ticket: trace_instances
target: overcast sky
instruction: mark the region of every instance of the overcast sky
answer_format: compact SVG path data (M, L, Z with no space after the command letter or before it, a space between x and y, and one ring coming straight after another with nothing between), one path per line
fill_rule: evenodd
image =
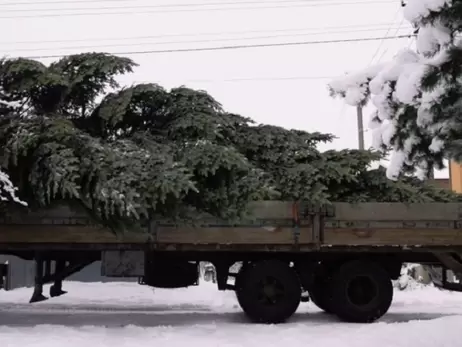
M0 32L4 33L0 40L0 54L11 56L45 56L76 53L87 51L124 52L247 45L267 43L300 42L370 38L412 33L409 23L403 21L399 0L298 0L175 0L170 2L153 0L76 0L0 0ZM329 96L326 85L331 78L390 58L400 49L413 44L410 38L403 39L309 44L302 45L193 52L126 54L140 64L134 73L121 78L122 83L155 82L169 88L180 85L207 90L228 110L252 118L258 122L305 130L334 133L338 138L329 148L357 148L356 110ZM365 132L366 147L371 144L370 134ZM371 109L365 109L365 125ZM39 59L48 64L53 58Z

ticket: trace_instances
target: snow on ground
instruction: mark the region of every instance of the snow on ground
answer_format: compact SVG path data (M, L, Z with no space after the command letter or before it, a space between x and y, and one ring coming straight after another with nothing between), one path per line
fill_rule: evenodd
M91 283L65 282L65 289L69 291L67 295L31 305L27 303L32 289L21 289L8 292L0 291L0 342L2 346L72 347L93 346L104 347L131 346L135 347L152 346L253 346L280 346L285 344L289 346L332 347L405 347L410 345L422 347L457 347L462 339L462 294L440 291L434 288L420 289L396 293L394 303L388 314L377 323L369 324L351 324L343 323L313 307L311 303L302 303L298 312L289 323L274 326L249 323L241 312L232 292L218 292L213 285L206 283L188 289L170 290L153 289L133 283Z

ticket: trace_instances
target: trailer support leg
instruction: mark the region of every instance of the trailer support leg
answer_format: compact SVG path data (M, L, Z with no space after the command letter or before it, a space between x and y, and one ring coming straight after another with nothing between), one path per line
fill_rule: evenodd
M50 288L50 296L53 297L57 297L66 294L67 292L62 290L62 286L63 278L56 276L54 283ZM66 266L66 262L62 260L60 260L56 262L55 274L59 274L64 272Z
M43 282L44 284L43 277L43 262L40 255L36 255L35 260L35 276L34 291L30 300L30 303L33 303L47 300L48 298L43 295Z
M63 280L75 273L79 272L81 270L95 261L97 259L91 259L67 261L60 259L55 261L55 268L53 272L51 270L51 260L48 259L44 261L40 255L36 255L35 260L35 280L34 291L29 303L33 303L49 299L43 295L43 285L49 283L53 283L50 289L50 296L53 297L59 296L65 294L66 292L62 290L62 284ZM45 265L46 272L44 275L44 266Z
M229 275L229 270L232 263L231 263L227 261L216 261L212 263L215 267L216 271L216 277L218 288L218 290L222 291L227 290L234 290L234 286L227 284L228 279Z

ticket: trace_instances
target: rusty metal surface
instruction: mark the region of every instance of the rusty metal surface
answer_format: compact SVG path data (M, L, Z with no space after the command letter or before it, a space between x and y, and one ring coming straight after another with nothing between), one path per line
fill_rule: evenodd
M293 217L293 206L294 202L288 201L259 201L255 202L251 202L249 205L249 215L262 220L269 219L277 220L280 219L287 219L291 220Z
M339 220L388 221L418 221L422 220L435 221L453 221L462 219L462 203L422 203L418 204L390 203L362 203L358 204L338 203L334 203L335 216L330 218L334 220Z
M186 226L176 227L164 227L160 226L157 231L156 242L159 244L169 243L190 244L285 244L295 244L294 228L290 227L267 226L263 227L190 227ZM312 243L312 227L309 225L304 225L299 228L298 243Z
M40 209L32 209L21 207L12 207L4 213L0 214L0 225L5 224L25 224L29 225L34 224L40 224L53 225L57 224L86 225L92 225L97 224L89 215L83 206L75 202L55 202L51 207ZM271 223L283 221L292 220L293 216L293 202L287 201L259 201L249 203L248 213L249 219L242 222L246 224L267 222ZM223 224L228 224L224 221L220 221L210 216L210 218L204 219L203 223L216 225Z
M153 221L145 233L134 232L118 235L94 222L80 205L58 204L49 209L32 211L14 211L0 217L0 244L57 244L114 245L115 248L136 247L142 248L146 246L156 249L237 249L247 247L254 250L307 251L332 247L382 247L386 246L419 247L439 247L462 246L462 204L452 203L403 204L397 203L366 203L358 204L336 203L328 207L317 207L308 203L298 203L294 211L294 203L289 201L263 201L251 203L249 219L236 224L232 224L212 219L201 221L200 225L179 226L161 221Z
M324 232L324 245L341 246L351 246L368 245L372 246L397 245L412 247L431 246L462 246L462 234L459 230L447 229L366 229L365 228L359 229L349 228L351 229L330 229L326 228Z
M0 243L0 253L5 254L16 254L31 253L33 256L33 251L76 251L87 252L91 251L126 250L168 252L180 252L199 255L203 259L205 253L230 253L237 254L256 255L265 253L292 254L296 253L303 254L316 252L317 254L324 253L328 254L347 253L401 253L405 254L422 253L429 254L432 252L457 252L462 253L462 245L376 245L350 245L346 244L338 245L332 245L324 244L319 247L313 244L306 244L300 245L295 251L293 245L285 244L242 244L238 245L234 244L182 244L174 243L170 244L138 243L52 243L45 242L35 243L26 243Z
M326 221L367 221L371 222L378 221L447 221L462 220L462 203L431 203L413 204L391 203L362 203L358 204L340 203L335 203L331 206L313 206L308 203L301 202L297 204L301 220L311 220L310 214L315 214L320 211L326 215ZM24 208L11 210L5 214L0 215L0 225L9 225L13 224L26 225L36 224L55 225L96 225L97 223L91 219L86 210L78 203L55 203L52 207L45 209L31 210ZM259 201L249 204L249 219L238 224L279 223L290 223L294 216L293 209L294 202L288 201ZM218 225L228 223L211 218L203 221L205 224Z
M436 203L414 204L386 203L370 203L356 204L334 203L335 216L325 218L323 237L324 244L339 246L386 246L399 245L412 247L431 246L462 246L462 204L456 203Z
M107 229L97 226L84 226L68 225L64 224L60 225L46 225L42 224L32 225L24 225L0 225L0 243L144 243L149 242L149 234L135 232L122 234L119 235Z
M4 212L0 216L0 225L35 225L39 224L52 225L92 225L96 224L82 206L73 202L60 203L56 202L50 207L41 209L21 207L15 207L11 206Z

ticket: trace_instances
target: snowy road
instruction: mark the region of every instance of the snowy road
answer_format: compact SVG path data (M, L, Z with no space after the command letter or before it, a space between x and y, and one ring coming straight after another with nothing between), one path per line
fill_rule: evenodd
M265 346L343 347L405 347L410 346L427 347L456 347L462 344L462 294L444 292L431 288L396 293L395 302L389 313L378 322L370 325L347 324L338 322L335 318L321 312L310 304L301 304L298 314L288 323L276 326L257 325L248 323L237 305L232 292L217 292L213 286L206 284L193 288L177 290L157 290L135 284L120 283L100 284L65 283L65 289L70 291L68 295L33 305L27 304L31 289L0 293L0 346L74 347L91 346L105 347L130 346L134 347L153 346L250 346L254 347Z

